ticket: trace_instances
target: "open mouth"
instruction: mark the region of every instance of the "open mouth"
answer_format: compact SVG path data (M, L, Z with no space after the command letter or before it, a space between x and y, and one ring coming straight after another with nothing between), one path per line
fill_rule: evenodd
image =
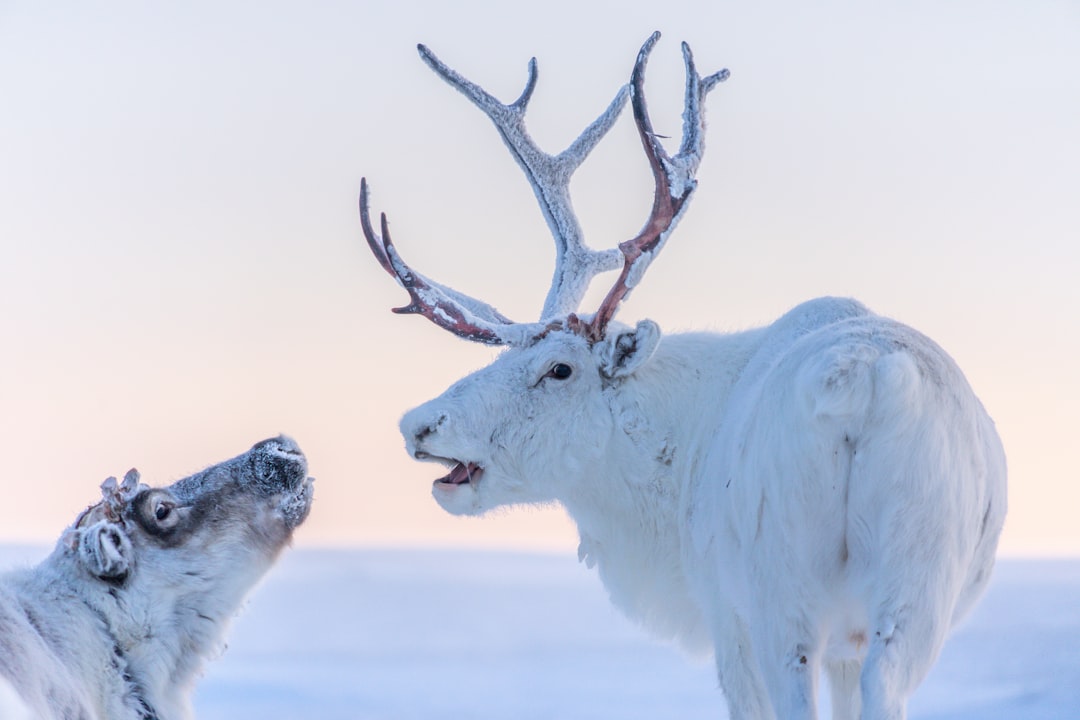
M477 464L470 462L466 463L462 462L458 462L447 475L435 481L435 485L450 486L458 486L477 482L483 473L483 468Z

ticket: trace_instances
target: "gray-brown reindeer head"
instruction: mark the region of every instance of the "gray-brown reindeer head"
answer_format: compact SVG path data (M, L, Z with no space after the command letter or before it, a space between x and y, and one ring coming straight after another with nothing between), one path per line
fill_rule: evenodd
M504 104L442 63L425 46L419 46L420 57L438 74L488 115L530 182L556 243L556 264L551 286L537 322L513 322L488 304L427 278L405 263L391 239L385 213L377 234L370 219L367 180L361 182L360 213L364 236L378 261L409 293L411 302L393 312L419 314L464 339L509 348L489 366L459 381L443 395L407 413L400 423L409 453L417 459L445 463L451 472L434 483L434 496L449 512L471 514L504 504L543 502L566 498L566 484L580 478L603 452L596 441L612 423L621 422L604 391L623 383L646 366L662 335L653 320L642 320L633 329L611 324L620 304L636 286L682 216L696 187L695 175L704 151L704 98L711 88L728 77L726 69L704 78L698 74L688 45L682 44L686 72L683 138L674 158L665 151L649 119L643 90L645 66L660 33L653 33L640 50L628 85L621 88L607 109L564 152L552 156L539 149L525 130L524 115L537 79L536 59L530 61L527 85L516 102ZM569 185L572 174L612 126L629 97L636 125L656 185L652 211L637 236L601 252L587 247L570 202ZM621 273L594 314L578 314L578 307L593 277L621 267ZM585 437L573 428L589 427Z
M123 704L133 712L122 717L191 717L190 692L205 660L220 653L228 626L244 598L271 565L309 513L314 492L305 457L294 440L281 436L257 443L250 451L161 488L141 484L138 471L130 470L121 483L110 477L101 485L102 500L84 511L62 536L50 558L39 567L39 572L63 588L59 596L76 615L89 608L94 632L71 638L71 645L108 669L92 678L113 678L122 685ZM88 697L92 702L100 688L95 685ZM110 717L116 714L115 705L108 705Z
M167 576L186 573L193 578L224 577L244 566L265 568L289 540L293 530L308 516L314 491L304 455L292 439L282 436L257 443L250 451L164 487L154 488L141 483L138 471L131 469L120 483L112 476L101 485L102 500L82 513L61 541L76 557L90 575L114 584L173 584Z

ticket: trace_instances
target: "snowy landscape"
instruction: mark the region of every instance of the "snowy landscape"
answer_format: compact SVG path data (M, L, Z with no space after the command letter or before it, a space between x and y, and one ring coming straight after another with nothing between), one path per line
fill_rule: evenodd
M419 549L323 550L302 548L288 551L255 592L234 624L224 656L209 664L194 697L201 720L238 719L400 720L450 718L543 720L665 718L700 720L726 717L709 660L689 658L674 648L653 641L612 609L597 577L568 554ZM1080 717L1080 560L1005 560L999 562L990 590L970 618L953 635L937 665L911 701L910 718L926 720L1069 719ZM38 561L46 548L0 547L0 567L7 569Z
M673 634L698 618L682 579L704 582L703 597L754 608L753 627L785 644L719 642L773 658L769 679L794 677L778 716L797 716L811 653L782 618L807 586L824 592L803 605L831 624L852 587L884 588L879 621L835 634L853 646L902 628L897 652L937 646L907 630L904 614L962 587L979 587L995 548L1006 558L907 706L910 719L1080 719L1080 532L1073 435L1080 424L1080 203L1080 2L910 4L657 3L439 3L429 0L318 4L15 3L0 4L0 196L4 261L0 423L9 448L0 523L0 572L37 563L107 475L135 466L156 486L284 432L301 443L317 482L317 505L295 541L250 595L194 693L196 718L358 720L727 719L711 657L690 657L618 613L607 592ZM112 484L96 526L106 545L74 544L109 582L128 577L120 505L135 498ZM724 537L747 537L756 513L762 567L715 577ZM133 667L116 642L90 647L88 665L120 675ZM830 559L852 582L818 581L819 563L771 562L794 549ZM151 640L194 636L186 624L128 616ZM405 297L385 270L410 287L410 299L445 331L387 312ZM138 715L171 717L136 688L117 682L118 698ZM584 292L592 273L621 266L615 246L632 237L625 274ZM17 665L67 692L66 676L8 651ZM493 360L496 343L509 346L485 381L447 386ZM684 78L679 40L693 47L701 77ZM723 653L727 681L758 662ZM171 504L141 509L143 520L174 523ZM233 557L218 564L235 583L252 564ZM526 322L514 330L477 297ZM866 548L879 549L896 562L861 563ZM640 282L677 221L680 233ZM757 716L754 678L741 717ZM899 686L894 674L881 680L881 703ZM135 599L156 612L167 605L149 592ZM952 611L952 597L931 608L939 620ZM644 58L663 30L644 85ZM159 677L178 676L148 652ZM387 216L409 270L392 250ZM199 548L238 549L217 537ZM820 717L832 717L823 681ZM190 620L214 619L187 605Z

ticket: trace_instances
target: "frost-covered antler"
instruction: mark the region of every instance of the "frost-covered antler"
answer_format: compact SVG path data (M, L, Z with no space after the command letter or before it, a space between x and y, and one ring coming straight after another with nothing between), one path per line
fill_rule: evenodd
M528 81L520 97L507 106L441 62L423 45L418 46L421 57L436 73L466 96L489 117L529 180L556 242L556 265L553 280L538 323L513 323L493 307L420 275L402 260L390 238L386 215L381 215L381 234L376 234L370 220L367 183L362 179L360 201L361 224L368 243L381 265L410 293L411 303L393 311L420 314L461 337L488 344L522 345L560 325L562 318L576 310L593 276L623 266L623 273L593 321L584 323L571 314L567 326L594 339L600 338L619 303L635 285L677 221L695 185L693 177L703 153L701 100L711 87L728 76L726 70L702 80L695 72L688 46L682 45L688 68L683 146L674 159L667 155L654 135L645 108L642 78L647 57L660 35L654 32L639 54L631 85L622 87L606 110L562 153L552 156L541 151L525 130L524 115L537 80L536 59L530 60ZM614 123L630 94L634 96L635 117L657 184L652 216L638 237L615 248L599 252L586 246L568 194L571 176Z
M359 204L362 229L369 246L379 262L409 293L412 302L408 305L392 309L397 314L420 314L442 327L461 337L490 345L515 344L513 330L517 329L527 335L529 330L508 319L491 306L431 280L416 272L402 260L391 239L386 214L381 214L381 236L374 232L370 220L367 178L362 178Z
M592 277L601 272L618 268L621 259L615 250L595 251L585 245L581 228L574 213L569 192L569 184L573 173L613 125L626 103L628 86L621 87L607 109L562 153L552 156L539 149L525 128L525 113L537 81L537 63L535 58L530 59L526 87L514 103L506 105L444 64L425 46L419 44L418 49L424 61L449 84L467 97L491 119L504 142L525 173L533 189L556 243L556 266L552 283L540 317L542 323L576 310Z
M593 343L603 337L607 324L614 316L619 305L639 282L648 266L663 247L684 212L697 185L695 176L704 152L704 98L714 86L728 78L730 71L723 69L703 79L697 72L689 45L683 41L682 48L686 72L685 106L683 116L683 135L679 151L673 159L667 154L654 131L648 114L644 92L644 74L649 54L661 35L657 31L646 42L639 53L632 75L631 90L633 114L645 152L649 160L656 185L652 213L637 236L618 245L624 259L622 272L593 318L582 325L582 331Z
M520 98L507 106L444 64L426 46L418 45L423 60L441 77L471 100L489 117L530 181L556 243L556 267L551 287L538 323L514 323L488 304L433 281L416 272L402 260L391 240L385 214L381 218L381 236L375 233L370 220L367 183L362 179L360 202L361 223L367 241L379 262L410 293L411 303L394 312L421 314L440 326L464 338L488 344L522 344L545 330L549 320L572 311L577 307L592 277L601 272L618 268L621 257L615 249L597 253L586 246L570 200L569 184L572 174L611 127L625 104L629 91L627 86L622 87L606 110L561 154L553 156L540 151L525 129L524 116L537 80L536 58L530 59L528 80Z

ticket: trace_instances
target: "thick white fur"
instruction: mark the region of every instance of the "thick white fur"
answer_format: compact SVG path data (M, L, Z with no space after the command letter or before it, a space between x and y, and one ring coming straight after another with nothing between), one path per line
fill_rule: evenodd
M174 720L192 717L189 694L205 660L220 652L226 627L245 596L288 541L310 506L311 490L302 453L289 438L280 438L257 445L252 451L158 491L135 484L139 493L108 510L109 494L66 531L50 557L35 567L0 575L0 718L46 720ZM134 517L149 491L176 504L169 521L177 523L172 533L156 535ZM268 458L290 468L288 482L276 479L277 468L265 472Z
M401 419L408 450L419 459L472 462L484 469L474 483L435 483L434 496L449 512L475 515L505 504L560 502L578 524L581 559L596 566L616 606L654 632L693 649L712 649L732 719L814 718L819 670L830 679L835 719L903 719L907 698L934 663L949 628L977 601L988 581L1006 511L1006 471L1003 451L992 422L952 360L933 341L848 299L823 298L800 305L769 327L727 335L692 333L661 337L654 323L643 321L636 330L614 329L594 348L574 334L555 331L528 348L515 348ZM546 376L556 362L573 367L568 379Z

